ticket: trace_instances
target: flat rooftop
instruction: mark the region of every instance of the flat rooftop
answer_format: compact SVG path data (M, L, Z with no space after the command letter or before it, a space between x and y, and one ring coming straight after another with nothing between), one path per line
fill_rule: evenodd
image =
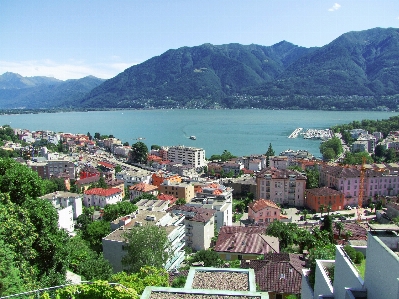
M163 211L142 211L138 214L135 214L136 217L131 219L131 222L127 223L126 225L119 228L114 231L104 238L105 240L109 240L121 242L125 241L124 235L127 231L135 227L137 221L143 225L154 225L163 217L167 215L167 213ZM159 226L166 230L167 235L168 235L179 226ZM145 219L150 215L155 217L154 221ZM118 224L119 220L118 219L113 222Z

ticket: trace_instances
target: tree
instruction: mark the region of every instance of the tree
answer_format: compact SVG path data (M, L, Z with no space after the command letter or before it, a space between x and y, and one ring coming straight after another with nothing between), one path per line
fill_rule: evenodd
M125 142L124 141L123 146L129 146L129 142Z
M131 202L135 204L136 203L143 199L153 200L157 200L157 197L154 195L150 193L142 193L142 194L138 196L131 200Z
M341 233L344 227L344 226L342 222L335 222L335 227L338 231L338 237L340 240L341 236Z
M177 205L185 205L187 203L185 199L184 198L180 198L174 203Z
M319 212L321 213L321 217L322 216L325 209L325 207L322 203L319 207Z
M116 174L122 171L122 169L121 165L117 164L114 169L115 169L115 174Z
M5 296L14 294L25 291L23 281L21 278L21 274L18 268L15 264L15 254L4 241L0 238L0 296Z
M159 150L162 148L158 145L154 145L156 144L152 145L151 146L151 150Z
M306 188L311 189L320 187L319 186L319 178L320 174L318 170L316 169L308 169L304 172L306 172L306 178L307 176L306 184Z
M207 249L209 250L201 250L195 253L193 257L192 258L192 262L203 262L205 267L215 267L219 266L222 262L222 261L219 257L219 256L215 251L211 250Z
M115 204L107 204L104 208L103 220L110 222L122 216L128 215L137 210L137 206L133 204L129 201L122 201Z
M87 226L86 230L82 232L82 236L84 240L86 240L89 244L91 249L98 253L102 252L102 238L109 234L111 231L109 222L102 220L98 221L95 221L91 223Z
M228 161L236 157L237 156L232 155L229 151L225 150L224 150L220 157L222 162Z
M341 140L337 137L332 137L332 138L328 140L323 142L320 146L320 152L323 156L324 161L325 160L331 160L335 159L343 152L343 148L341 142Z
M70 262L70 268L73 272L78 274L82 276L84 280L107 280L111 278L112 272L112 268L109 262L105 260L102 254L98 254L92 250L90 248L86 241L84 241L79 235L69 239L68 245L70 254L69 256Z
M272 145L270 142L269 145L267 152L266 150L266 156L271 157L271 156L275 156L275 152L272 147Z
M39 197L44 194L44 185L42 179L38 176L37 172L35 172L26 166L22 165L11 159L0 159L0 192L9 193L12 201L18 204L22 204L28 197L33 198Z
M147 162L148 154L148 149L146 145L143 142L139 141L132 145L131 151L130 154L130 161L133 163L139 163L144 164Z
M98 140L102 139L101 138L101 134L97 132L94 134L94 138Z
M139 294L143 292L146 286L150 286L169 287L169 276L166 270L162 268L158 268L150 266L146 266L141 268L138 272L130 274L124 272L120 272L112 276L111 281L114 281L134 290Z
M132 227L130 231L126 232L125 237L125 242L127 243L126 250L126 254L122 259L122 265L126 268L128 273L138 272L143 266L151 266L159 268L163 267L171 254L171 246L166 231L161 227L147 224L143 226Z
M47 194L52 193L56 191L67 191L64 179L60 178L49 178L51 179L47 179L43 180L44 188L44 193Z

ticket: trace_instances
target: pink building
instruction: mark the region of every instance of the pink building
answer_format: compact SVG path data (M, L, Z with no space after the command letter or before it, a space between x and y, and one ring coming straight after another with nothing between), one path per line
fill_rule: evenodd
M269 200L261 199L259 199L249 204L248 213L248 218L251 222L259 224L268 223L272 222L275 220L280 220L280 208L273 202Z

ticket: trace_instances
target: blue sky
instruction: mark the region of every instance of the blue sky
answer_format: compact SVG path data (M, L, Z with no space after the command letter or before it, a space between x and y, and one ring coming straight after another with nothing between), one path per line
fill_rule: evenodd
M0 74L8 71L18 73L24 76L52 76L61 80L81 78L90 74L105 79L113 77L130 66L141 63L168 50L186 46L196 46L205 43L211 43L217 45L230 43L272 45L284 40L303 47L320 46L327 44L342 34L351 31L358 31L378 27L399 27L399 0L339 0L335 1L319 0L148 0L94 0L0 0Z

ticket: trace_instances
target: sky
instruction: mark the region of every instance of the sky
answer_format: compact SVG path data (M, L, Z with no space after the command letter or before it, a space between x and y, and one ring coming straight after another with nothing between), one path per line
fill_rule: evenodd
M393 0L307 0L112 0L0 0L0 73L13 72L25 76L48 76L63 80L81 78L90 75L105 79L112 78L129 67L141 63L170 49L175 49L186 46L191 47L207 43L218 45L231 43L254 44L269 46L284 40L303 47L324 46L346 32L366 30L377 27L386 28L390 27L399 28L399 0Z

